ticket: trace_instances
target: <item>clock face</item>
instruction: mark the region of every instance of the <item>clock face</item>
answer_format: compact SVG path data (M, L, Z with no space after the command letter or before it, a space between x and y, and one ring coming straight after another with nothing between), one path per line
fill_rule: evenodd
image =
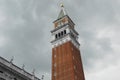
M60 21L58 24L58 27L63 25L64 24Z
M62 26L64 24L61 20L60 25Z

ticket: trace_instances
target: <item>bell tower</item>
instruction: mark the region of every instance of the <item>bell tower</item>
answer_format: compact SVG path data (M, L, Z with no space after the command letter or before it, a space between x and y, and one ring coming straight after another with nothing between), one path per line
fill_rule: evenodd
M54 24L54 28L51 32L52 36L52 42L51 40L52 48L52 80L85 80L84 75L83 67L81 57L80 51L79 47L80 45L78 41L78 35L79 35L77 31L76 31L74 27L75 25L74 23L68 15L65 10L64 6L62 4L61 6L61 10L59 14L57 19L53 22Z

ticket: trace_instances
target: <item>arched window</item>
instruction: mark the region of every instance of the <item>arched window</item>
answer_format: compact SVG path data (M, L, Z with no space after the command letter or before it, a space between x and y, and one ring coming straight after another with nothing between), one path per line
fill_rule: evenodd
M58 37L56 33L55 37L57 40Z
M61 33L61 36L63 36L63 30Z
M64 34L66 34L66 30L64 30Z
M61 36L59 32L58 36L60 37Z

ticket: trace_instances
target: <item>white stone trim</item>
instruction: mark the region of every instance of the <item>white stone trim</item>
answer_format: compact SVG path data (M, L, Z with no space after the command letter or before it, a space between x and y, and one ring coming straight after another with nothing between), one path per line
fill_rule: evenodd
M66 28L66 33L70 33L70 29L68 28Z
M62 31L66 30L68 27L68 25L65 26L61 28L62 29L57 30L51 34L53 35L51 36L55 36L55 34L57 34L61 32Z
M78 35L71 29L70 30L76 38Z
M54 48L69 41L71 41L72 42L74 46L77 46L75 47L79 49L79 45L75 40L70 37L70 35L68 35L63 38L60 38L60 39L53 42L52 43L52 48Z

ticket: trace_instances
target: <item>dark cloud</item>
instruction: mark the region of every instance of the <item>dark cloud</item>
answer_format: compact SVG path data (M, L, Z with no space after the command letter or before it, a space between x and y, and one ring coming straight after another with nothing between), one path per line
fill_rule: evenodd
M52 23L57 17L60 10L58 5L63 1L37 0L13 0L9 1L5 0L1 0L0 3L0 55L9 60L13 55L15 58L14 63L19 66L22 66L22 63L26 65L25 69L31 73L33 68L37 69L36 70L36 74L39 78L43 74L47 75L46 76L46 80L50 80L51 66L51 46L50 42L51 38L51 34L50 32L53 28L53 23ZM87 80L94 80L96 79L92 79L92 75L99 79L100 76L105 77L101 80L105 80L105 78L110 76L103 76L103 73L104 74L109 72L110 69L114 70L119 69L119 54L120 50L118 49L120 46L119 47L119 42L120 38L118 36L120 28L119 29L120 16L120 12L119 8L120 3L119 0L83 0L71 1L67 0L62 2L64 3L68 14L76 24L76 29L80 35L79 42L80 40L81 45L80 50L81 48L81 53L82 57ZM110 67L114 65L116 64L116 67L112 68ZM103 71L102 75L98 72ZM108 69L104 72L103 69ZM118 77L119 80L120 78L120 77L116 76ZM99 74L99 76L97 75L95 74ZM116 59L115 61L113 60Z

